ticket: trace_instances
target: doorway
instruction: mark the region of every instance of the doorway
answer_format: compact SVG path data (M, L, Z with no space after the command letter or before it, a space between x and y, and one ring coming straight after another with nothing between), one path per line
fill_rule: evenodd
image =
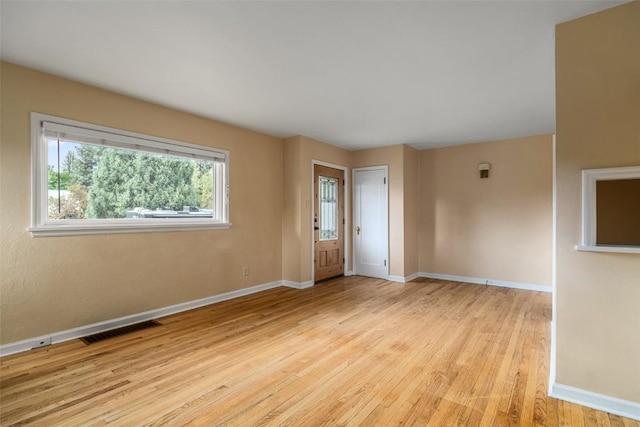
M314 210L313 214L314 258L314 279L315 283L336 277L344 275L345 256L344 251L344 228L345 224L344 207L344 171L323 165L314 164Z
M389 245L388 238L388 166L383 166L353 169L354 185L354 260L355 274L359 275L386 279L388 275L388 249Z

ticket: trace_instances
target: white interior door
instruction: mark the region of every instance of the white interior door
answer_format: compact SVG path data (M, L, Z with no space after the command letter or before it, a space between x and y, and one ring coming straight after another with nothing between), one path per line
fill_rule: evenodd
M387 166L372 168L354 169L354 218L353 233L355 245L354 251L355 259L354 265L356 274L364 276L383 278L388 278L388 201L387 178Z

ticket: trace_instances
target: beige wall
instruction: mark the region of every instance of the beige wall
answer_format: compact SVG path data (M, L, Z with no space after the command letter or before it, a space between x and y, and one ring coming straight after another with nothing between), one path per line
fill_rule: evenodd
M552 196L552 134L531 137L422 151L403 145L398 145L354 151L351 158L353 168L383 165L389 165L389 250L390 276L407 277L420 271L551 286ZM476 165L484 161L494 162L490 180L480 180Z
M351 152L300 135L283 140L162 107L3 62L0 162L0 233L2 240L0 306L0 342L7 343L282 279L302 283L312 280L311 185L313 160L344 166L351 181L351 167L389 166L390 276L406 277L421 271L543 284L547 284L549 272L548 211L550 207L550 136L539 137L420 152L404 144ZM231 226L229 230L42 238L34 239L26 230L30 217L30 162L29 115L31 111L230 150ZM477 162L493 161L492 179L477 182ZM539 239L518 234L524 231L539 230ZM353 270L349 244L345 271ZM351 216L351 184L345 192ZM250 277L242 277L242 266L250 266ZM514 220L505 228L504 218Z
M346 176L350 176L351 152L304 136L296 136L284 140L284 175L283 190L285 195L283 207L283 263L282 267L283 279L299 283L303 283L312 280L312 268L311 264L312 246L312 222L311 218L312 178L312 161L320 161L347 168ZM345 199L350 201L351 195L350 186L346 186ZM350 253L348 253L345 271L351 270L349 261Z
M349 168L346 173L351 182L351 167L362 167L382 165L388 165L389 169L390 275L403 277L417 272L418 258L417 232L418 212L418 151L408 146L397 145L356 151L352 152L302 136L295 136L284 140L284 169L283 244L283 279L301 283L311 280L311 252L312 248L311 229L311 167L313 159ZM348 201L349 211L347 215L351 216L352 210L351 185L344 191ZM347 248L348 260L345 271L352 270L352 244Z
M552 247L552 134L427 150L420 152L420 271L434 273L551 286ZM480 180L478 163L491 163L490 178Z
M6 343L80 326L282 279L282 140L162 107L2 62L1 83L0 235L3 251L0 260L0 342ZM34 238L26 230L30 223L30 115L32 111L198 144L230 150L230 219L233 225L229 230ZM250 266L250 277L242 277L242 266Z
M420 198L419 189L419 151L405 145L403 146L404 188L403 194L404 202L404 217L403 221L404 225L404 277L419 273L419 230L418 226L419 218L419 202Z
M302 200L301 185L301 137L296 136L284 140L283 151L283 163L284 167L283 174L282 241L282 273L283 279L295 282L303 282L301 269L302 259L300 250L302 243L302 225L303 215L311 212ZM307 258L306 263L311 262Z
M640 38L640 2L636 1L556 26L557 165L556 310L556 379L558 383L640 403L640 308L640 255L575 251L574 247L581 242L581 169L640 165Z

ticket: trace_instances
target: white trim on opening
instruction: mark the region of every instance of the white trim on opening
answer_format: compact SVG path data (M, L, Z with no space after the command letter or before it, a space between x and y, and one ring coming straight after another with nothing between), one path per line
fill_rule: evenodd
M623 245L619 246L611 245L599 245L597 242L597 200L596 187L598 181L634 179L640 179L640 166L633 166L629 167L624 167L582 170L582 245L576 245L576 250L584 251L603 252L626 253L640 253L640 247Z
M31 226L27 229L34 237L145 232L203 230L229 228L229 151L156 137L43 114L31 112L32 178ZM45 141L52 138L58 138L88 145L111 147L160 154L209 162L214 165L215 185L213 189L214 206L210 217L184 218L165 218L141 219L137 218L87 219L50 219L48 213L48 149Z

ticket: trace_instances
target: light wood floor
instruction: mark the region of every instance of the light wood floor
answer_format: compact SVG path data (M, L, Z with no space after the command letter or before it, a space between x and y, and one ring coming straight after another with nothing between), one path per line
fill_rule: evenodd
M547 397L551 294L423 279L404 284L357 277L328 281L306 290L280 288L160 319L161 326L90 345L77 340L0 359L0 425L68 426L103 425L131 426L146 425L258 426L285 425L353 425L376 426L406 425L455 426L559 425L578 426L640 426L637 422Z

